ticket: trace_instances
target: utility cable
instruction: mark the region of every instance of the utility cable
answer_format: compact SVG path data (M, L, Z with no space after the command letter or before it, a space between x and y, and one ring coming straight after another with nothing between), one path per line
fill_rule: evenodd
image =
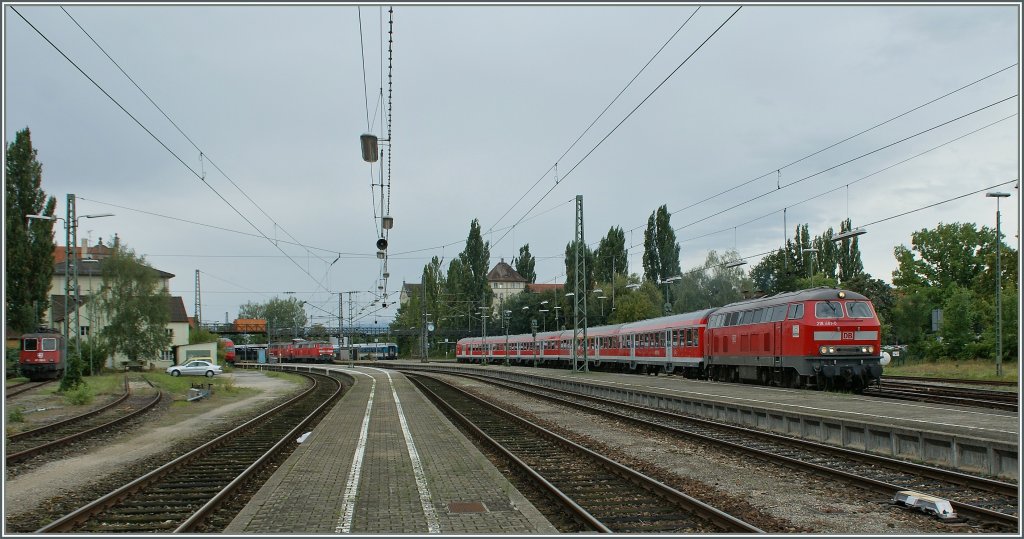
M521 219L514 224L518 225L524 219L562 182L625 122L678 71L713 37L735 16L742 7L740 6L723 22L699 45L660 83L614 127L586 154L557 182L528 210ZM509 232L505 232L493 245L497 245Z
M953 90L910 109L832 144L787 164L776 168L762 175L700 200L670 213L669 215L685 210L711 200L773 174L780 175L782 170L819 154L907 115L997 75L1018 65L1014 63ZM646 226L642 224L630 229L630 231L637 230Z
M1017 116L1016 112L1008 116L938 145L932 147L919 153L849 182L845 184L795 203L788 204L786 208L791 208L829 194L884 172L943 147ZM744 226L783 211L779 209L736 225L713 232L680 240L680 244L725 232L740 226Z
M215 168L251 203L267 218L273 223L275 227L279 228L294 241L296 245L303 246L298 240L282 227L256 202L226 173L214 162L210 158L181 128L152 98L120 65L62 5L61 9L74 23L117 68L175 128L200 154L201 159L205 158ZM205 184L205 173L201 177Z
M585 129L567 149L555 160L555 164L546 171L488 230L487 233L494 231L494 227L502 221L551 171L557 167L557 163L563 159L603 116L611 107L669 44L697 12L701 6L698 6L656 52L626 85Z

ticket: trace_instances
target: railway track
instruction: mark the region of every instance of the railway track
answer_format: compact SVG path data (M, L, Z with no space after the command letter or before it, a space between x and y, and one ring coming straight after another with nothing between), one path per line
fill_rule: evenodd
M926 402L980 407L1011 411L1019 411L1019 393L1007 391L1000 391L908 381L894 381L890 379L883 379L879 385L865 388L863 394L869 396Z
M996 380L977 380L944 378L920 377L910 376L882 376L882 383L887 381L894 382L902 382L907 381L951 384L972 385L983 385L1005 387L1017 387L1020 383L1016 381Z
M693 439L718 445L728 451L739 451L763 460L836 478L892 497L899 490L913 490L948 499L959 516L1003 528L1018 529L1018 485L1014 484L803 440L611 400L587 396L515 382L501 381L476 375L452 374L478 380L564 405L570 406Z
M344 387L336 377L298 373L313 381L305 391L281 405L187 453L38 530L38 533L70 532L81 533L170 533L211 532L223 527L235 515L220 515L216 512L224 503L238 501L231 495L247 484L277 457L294 449L295 439L325 412L342 394Z
M5 399L18 395L54 382L56 380L49 380L41 382L25 382L7 387L5 391Z
M760 529L671 488L511 413L434 378L417 375L409 377L432 400L530 477L552 496L586 531L606 533L709 533L713 532L764 533Z
M125 377L125 392L113 402L96 410L31 430L9 436L7 440L7 452L5 461L7 466L24 461L32 457L64 448L71 443L79 441L109 430L114 427L143 414L158 404L163 396L162 391L157 390L156 396L144 395L133 396L129 390L127 377Z

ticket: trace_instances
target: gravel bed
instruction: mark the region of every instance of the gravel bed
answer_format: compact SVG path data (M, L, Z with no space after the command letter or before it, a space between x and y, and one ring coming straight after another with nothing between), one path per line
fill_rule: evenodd
M864 534L898 534L970 533L978 530L963 524L946 524L928 516L895 506L879 494L813 474L734 455L722 449L642 429L638 426L572 408L563 408L547 401L461 377L442 376L447 380L507 409L525 413L547 428L661 481L678 490L737 516L771 533Z

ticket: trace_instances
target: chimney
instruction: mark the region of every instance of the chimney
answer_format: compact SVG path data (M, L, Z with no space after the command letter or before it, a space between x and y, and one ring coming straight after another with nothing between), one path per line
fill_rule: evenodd
M79 255L79 259L84 259L91 258L88 253L89 251L89 240L84 237L81 241L81 246Z

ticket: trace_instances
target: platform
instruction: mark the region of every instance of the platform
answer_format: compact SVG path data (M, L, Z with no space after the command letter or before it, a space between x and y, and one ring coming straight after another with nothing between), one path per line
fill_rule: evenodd
M553 534L557 532L540 513L401 373L368 367L274 365L285 370L337 370L350 376L355 383L222 533L231 534Z
M1018 457L1021 419L1017 413L969 407L884 399L853 394L760 386L686 379L680 376L661 376L597 372L582 372L526 366L487 365L409 361L388 361L380 365L445 372L476 371L508 380L524 381L632 403L652 406L844 447L1014 480L1018 478Z

